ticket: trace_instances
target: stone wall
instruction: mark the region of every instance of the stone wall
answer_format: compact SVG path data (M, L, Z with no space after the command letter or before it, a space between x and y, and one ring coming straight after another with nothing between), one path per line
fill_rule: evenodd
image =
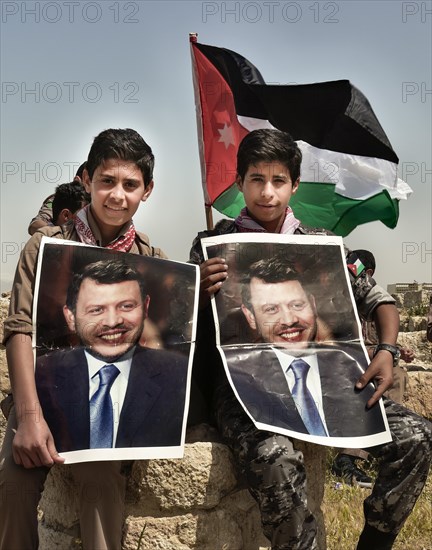
M184 459L141 461L133 464L128 483L123 550L269 550L269 543L262 533L257 505L246 489L243 481L236 471L230 450L219 441L217 434L207 426L202 425L188 433ZM53 468L48 478L41 505L40 550L78 550L80 546L78 520L74 488L68 465ZM432 345L426 341L424 330L400 333L399 343L413 348L416 353L416 360L408 366L409 386L405 402L408 407L432 420L432 366L431 357ZM320 507L323 497L326 448L299 442L307 467L309 505L319 521L320 531L319 542L320 550L325 550L324 522ZM0 346L0 398L10 391L4 348ZM1 322L7 313L8 296L0 300ZM0 414L0 440L4 439L5 419Z
M139 461L134 463L128 481L123 550L269 550L269 543L262 533L258 508L236 472L230 451L225 445L215 441L197 441L186 444L184 459ZM40 527L41 550L66 549L78 550L80 546L77 509L72 479L69 466L53 468L48 478L41 504L43 515ZM320 529L320 550L325 550L324 522L320 507L323 496L323 471L325 467L325 448L300 443L305 451L310 491L308 495L311 507L318 518ZM201 439L214 438L213 432L203 425L189 435Z

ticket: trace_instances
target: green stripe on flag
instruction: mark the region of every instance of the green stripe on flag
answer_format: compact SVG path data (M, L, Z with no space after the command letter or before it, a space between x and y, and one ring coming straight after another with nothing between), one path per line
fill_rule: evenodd
M302 181L297 192L291 199L290 204L296 216L303 224L315 227L322 227L330 230L336 234L343 237L347 235L358 225L379 220L390 228L394 228L397 223L399 212L398 201L390 197L389 193L385 190L369 198L360 200L351 199L334 192L335 187L333 184L313 183Z
M245 205L243 194L240 191L235 183L234 183L224 192L216 199L212 206L221 213L228 217L233 218L237 217L241 210Z
M390 228L396 227L399 214L399 201L391 198L387 191L383 191L367 199L359 200L351 199L335 193L335 184L306 182L302 181L296 194L292 196L290 203L296 217L305 225L327 229L342 237L346 236L358 225L374 221L380 221ZM217 198L213 205L216 210L228 217L235 218L245 205L243 195L238 189L235 183L230 188Z

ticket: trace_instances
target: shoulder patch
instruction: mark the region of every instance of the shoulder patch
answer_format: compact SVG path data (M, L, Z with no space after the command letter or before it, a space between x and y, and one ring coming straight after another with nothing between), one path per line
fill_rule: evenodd
M356 278L360 276L365 269L364 265L355 253L351 252L353 253L350 253L347 259L347 266L352 275Z

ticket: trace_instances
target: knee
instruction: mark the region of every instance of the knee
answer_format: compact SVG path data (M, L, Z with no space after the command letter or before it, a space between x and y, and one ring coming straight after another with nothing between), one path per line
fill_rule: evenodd
M428 420L416 415L409 419L402 427L401 433L399 435L406 453L418 464L430 463L432 452L432 425Z
M305 472L302 452L294 449L291 440L286 437L277 435L273 435L263 441L255 448L250 461L250 474L260 477L263 483L269 486L284 484L295 477L305 478Z
M9 506L13 502L38 502L43 491L45 480L49 470L45 467L28 469L16 464L12 457L7 457L2 462L0 466L0 506Z

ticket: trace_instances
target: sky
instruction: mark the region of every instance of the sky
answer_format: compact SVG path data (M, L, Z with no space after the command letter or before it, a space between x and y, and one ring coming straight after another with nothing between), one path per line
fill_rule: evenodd
M414 194L400 204L400 219L394 231L377 222L359 226L344 240L350 248L369 248L377 258L376 280L383 286L397 282L432 282L432 158L432 71L431 46L432 1L366 1L226 1L222 2L180 1L74 1L1 1L1 9L1 247L1 291L10 290L19 253L28 238L27 227L45 197L52 193L56 185L71 180L77 166L85 160L93 139L102 129L132 127L151 145L156 158L154 192L133 218L137 229L144 232L174 260L187 261L193 237L206 226L201 179L189 39L189 32L197 32L200 43L231 49L243 55L258 68L268 84L299 84L341 79L348 79L367 96L400 161L398 175L410 185ZM214 212L215 221L222 217Z

